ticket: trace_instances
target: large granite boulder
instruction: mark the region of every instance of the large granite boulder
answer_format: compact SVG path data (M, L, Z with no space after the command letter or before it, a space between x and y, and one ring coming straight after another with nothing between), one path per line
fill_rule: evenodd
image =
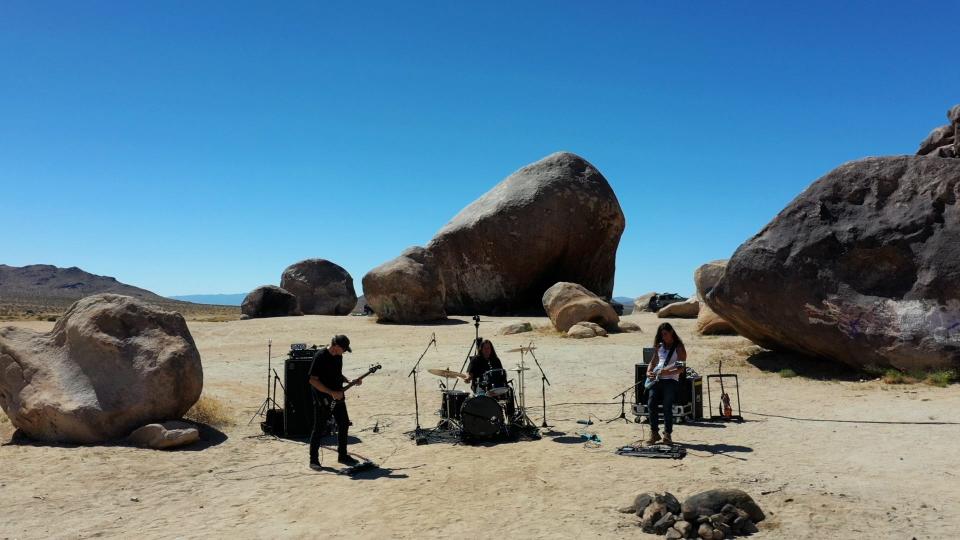
M272 285L264 285L253 290L245 297L241 305L241 311L243 318L255 318L278 317L301 315L298 306L297 298L291 293L283 288Z
M669 304L657 311L658 318L689 318L687 319L697 318L700 307L699 301L695 298L691 298L683 301L675 302Z
M293 294L297 299L300 312L306 315L348 315L357 304L357 297L352 278L348 272L337 264L324 259L315 258L301 261L286 268L282 274L280 287Z
M51 332L41 333L14 327L0 328L0 405L15 426L30 438L51 442L94 443L122 438L145 424L179 418L198 400L202 390L203 378L200 355L182 315L130 297L102 293L79 300L59 319Z
M697 331L703 335L714 335L735 334L736 332L730 324L710 308L705 302L705 297L720 280L726 268L727 260L715 260L698 267L694 274L694 280L697 291L697 298L700 304L697 319Z
M574 325L581 322L591 322L612 330L616 330L620 319L610 304L583 286L575 283L559 282L547 289L542 298L542 306L556 329L562 332L567 332Z
M854 366L894 367L899 369L960 368L960 159L904 156L865 159L844 164L812 184L756 235L737 249L718 284L706 296L707 303L742 335L767 348L793 351L838 361Z
M363 278L364 294L379 317L402 296L404 305L425 304L432 312L425 314L402 310L409 318L398 318L401 310L394 310L387 320L409 322L437 317L435 303L440 302L445 314L495 314L539 312L543 292L558 281L576 282L606 298L612 297L616 251L626 222L615 194L602 174L582 157L563 152L551 155L512 174L465 208L440 230L424 249L428 255L416 264L430 266L417 271L433 280L418 287L432 296L413 303L404 287L409 280L391 277L390 272L408 272L412 263L403 260L382 265Z
M638 312L649 312L651 313L655 311L651 305L651 300L657 296L658 292L650 292L638 297L634 301L634 310Z
M423 322L446 318L447 314L444 308L444 295L432 256L429 251L421 247L411 247L402 253L400 257L387 262L375 268L365 275L362 282L365 297L377 316L377 320L381 322L410 323Z

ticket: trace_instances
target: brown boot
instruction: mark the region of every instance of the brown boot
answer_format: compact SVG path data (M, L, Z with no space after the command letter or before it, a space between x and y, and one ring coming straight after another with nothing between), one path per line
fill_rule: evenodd
M649 438L645 441L647 445L652 445L657 444L657 442L661 440L661 437L658 431L652 431Z
M670 433L665 433L662 439L661 443L664 444L673 444L672 438Z

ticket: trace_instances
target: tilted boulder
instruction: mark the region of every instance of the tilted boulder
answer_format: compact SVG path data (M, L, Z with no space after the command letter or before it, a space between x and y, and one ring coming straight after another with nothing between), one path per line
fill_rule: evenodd
M735 334L736 332L730 324L710 308L705 302L704 298L720 280L726 268L727 260L715 260L700 266L694 273L694 280L697 291L697 298L700 303L697 318L697 331L703 335L714 335Z
M562 332L566 332L575 324L581 322L591 322L612 330L617 328L619 318L610 304L580 284L564 282L559 282L547 289L542 298L542 306L556 329Z
M149 423L179 418L195 403L201 394L203 379L200 355L182 316L131 297L107 294L84 297L71 306L48 334L15 327L0 328L0 404L14 426L32 439L69 443L96 443L125 437L135 429Z
M838 361L854 366L894 367L900 369L960 368L960 159L904 156L865 159L844 164L809 186L755 236L739 247L730 260L721 280L706 297L707 303L742 335L767 348L792 351Z
M660 309L657 313L658 318L697 318L700 307L699 301L695 298L691 298L683 301L671 303Z
M272 285L264 285L253 290L245 297L241 305L241 314L247 318L256 318L279 317L301 315L298 306L296 297L285 289Z
M358 303L352 277L346 270L333 262L323 259L316 258L300 261L286 268L282 274L280 287L296 296L300 312L304 314L325 315L348 315Z
M428 255L417 263L426 266L420 273L434 280L419 287L433 296L412 302L409 293L402 288L408 280L391 278L390 272L405 272L411 263L404 261L382 265L363 278L364 293L377 315L383 318L384 307L402 297L404 306L423 304L431 309L430 318L436 318L434 303L440 302L445 314L493 314L539 312L543 291L558 281L577 282L607 299L612 296L617 246L625 226L625 219L615 194L602 174L584 158L561 151L515 172L465 208L440 230L424 249ZM427 315L398 309L386 319L398 322L427 321ZM400 313L409 314L410 318L398 318Z
M412 247L403 252L401 256L375 268L364 276L363 283L364 295L380 322L412 323L429 321L446 318L447 314L444 308L444 295L432 256L428 251L420 247Z

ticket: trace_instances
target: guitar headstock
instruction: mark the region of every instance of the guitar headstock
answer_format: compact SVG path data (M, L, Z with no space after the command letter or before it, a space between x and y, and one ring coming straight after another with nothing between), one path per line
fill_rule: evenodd
M378 364L371 365L368 371L368 374L372 374L381 369L383 369L382 368L381 364L377 363Z

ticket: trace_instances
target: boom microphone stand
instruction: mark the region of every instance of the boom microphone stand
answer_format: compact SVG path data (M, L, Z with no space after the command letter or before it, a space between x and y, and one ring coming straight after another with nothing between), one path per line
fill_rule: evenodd
M272 357L272 339L268 339L268 359L267 382L267 396L249 422L248 420L248 425L258 416L264 416L269 409L278 408L275 399L275 390L274 395L272 398L270 389L272 380L272 378L275 373L272 369L271 361Z
M533 351L532 342L529 348L529 351L537 366L541 373L542 387L543 411L543 419L541 427L547 428L554 427L547 424L545 389L546 385L550 385L550 383Z
M432 344L436 347L436 343L435 334L433 334L430 341L424 351L419 358L408 375L408 377L413 376L414 383L415 405L416 426L414 432L414 439L417 445L427 444L427 440L419 423L419 408L417 375L418 371L418 367L423 358L428 351L431 344Z
M617 396L621 397L621 412L618 416L606 421L608 423L621 419L623 419L627 424L632 422L626 417L625 412L625 399L626 393L632 390L637 386L644 383L647 380L645 379L634 384L627 388L622 392L616 395L610 399L615 399Z
M479 328L481 320L479 315L474 315L473 317L475 329L475 338L460 369L460 373L463 373L472 354L475 347L479 355L480 353L481 340L479 336ZM452 390L455 390L460 379L457 378L454 383Z

